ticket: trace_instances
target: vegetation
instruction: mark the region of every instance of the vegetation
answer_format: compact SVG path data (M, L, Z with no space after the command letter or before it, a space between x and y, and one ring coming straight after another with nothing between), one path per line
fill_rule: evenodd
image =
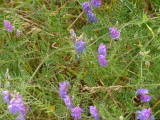
M91 9L98 20L98 23L89 22L85 12L81 4L87 1L85 0L0 0L0 6L0 70L1 92L8 90L12 93L16 90L21 95L23 100L30 108L25 117L28 120L72 120L71 112L66 106L59 94L59 84L65 81L70 83L67 93L74 99L72 102L75 107L79 106L83 110L81 116L81 120L89 120L93 119L88 108L92 105L96 106L101 120L119 120L121 117L124 120L135 120L137 115L136 111L146 108L152 108L152 114L156 119L160 119L160 44L160 4L159 0L102 0L102 5L98 8ZM149 102L141 104L138 108L132 102L138 88L148 89L152 99ZM73 29L78 39L82 39L85 43L86 47L82 55L78 55L76 50L73 48L74 43L71 39L71 29ZM3 97L0 97L0 119L5 120L13 120L17 117L9 112L7 103L4 103ZM102 42L107 48L107 54L106 58L108 65L104 67L100 66L98 59L98 47ZM120 33L120 40L111 40L109 27L115 27ZM14 30L11 33L6 30L3 20L9 20ZM8 67L11 80L4 76ZM21 32L17 36L17 30Z

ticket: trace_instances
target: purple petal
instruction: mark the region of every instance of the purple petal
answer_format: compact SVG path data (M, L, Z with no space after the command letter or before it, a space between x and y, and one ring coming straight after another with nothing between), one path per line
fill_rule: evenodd
M120 33L117 29L113 27L114 28L109 27L110 33L110 38L111 36L113 40L115 39L119 40L117 39L120 39Z
M102 55L106 56L107 55L106 52L107 48L106 47L102 42L99 46L98 51L100 55Z
M91 115L96 119L94 120L99 120L99 115L96 107L92 106L90 106L90 111Z
M93 0L91 1L93 9L95 7L97 7L98 9L98 6L99 8L102 3L101 0Z
M150 116L151 112L151 108L149 109L144 108L144 109L140 111L135 111L138 113L137 118L137 119L144 120L148 120L148 119Z
M106 67L104 66L108 65L107 61L105 60L105 56L103 55L98 55L98 59L101 66Z

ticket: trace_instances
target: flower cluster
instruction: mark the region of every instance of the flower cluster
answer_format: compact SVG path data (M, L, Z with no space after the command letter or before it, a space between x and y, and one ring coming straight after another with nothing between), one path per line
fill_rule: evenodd
M8 105L9 104L8 108L11 114L12 112L13 115L17 115L18 111L20 114L16 119L17 120L25 120L25 118L24 118L29 109L29 108L26 103L25 105L22 100L22 95L17 95L19 94L15 95L14 96L11 92L10 94L10 91L3 91L3 95L2 96L4 100L4 103L5 101Z
M104 66L108 65L107 61L105 59L107 55L106 52L107 48L106 47L102 42L99 46L98 51L100 55L98 55L98 59L101 66L106 67Z
M85 110L81 109L79 106L74 108L71 110L71 116L75 117L74 118L74 120L77 120L77 118L80 119L81 117L81 112Z
M67 91L69 84L70 83L65 81L59 84L60 86L59 90L59 94L63 99L65 103L65 105L69 108L67 109L71 109L71 116L74 117L74 120L80 119L81 117L81 112L85 111L82 109L78 106L79 107L74 107L73 103L72 105L73 98L72 98L68 95ZM99 120L99 115L96 107L92 106L90 106L90 111L91 115L96 119L94 120Z
M5 103L9 104L13 96L11 92L10 94L10 91L3 91L2 96L4 100L4 104Z
M144 120L148 120L149 118L150 117L150 120L154 120L155 119L153 115L151 117L150 116L151 114L151 108L148 109L144 108L144 109L140 111L135 111L138 113L137 118L137 119Z
M59 90L59 94L63 99L65 103L69 110L70 109L74 107L72 103L73 99L68 95L67 91L69 84L70 83L65 81L59 84L60 86Z
M82 54L83 52L84 49L85 51L85 43L87 42L83 42L82 39L78 41L75 43L75 46L72 46L77 50L78 54Z
M95 25L98 21L98 20L94 14L91 9L90 4L87 0L85 3L82 3L82 7L84 8L84 11L86 11L86 15L88 16L88 20L91 22L95 23ZM101 3L101 1L99 0L93 0L91 1L93 9L95 7L100 7Z
M64 101L66 105L68 108L69 109L74 108L73 103L72 105L73 98L69 97L71 96L66 95L64 99Z
M151 98L151 97L146 94L149 94L148 89L138 89L136 93L140 95L140 99L144 102L149 102Z
M98 6L99 8L102 3L101 0L93 0L91 1L93 9L95 7L97 7L98 9Z
M12 24L11 26L10 21L6 20L2 21L4 22L5 27L8 32L12 32Z
M137 118L137 119L144 120L148 120L149 118L150 117L150 120L154 120L155 119L153 115L151 117L150 116L151 114L151 108L148 109L144 108L144 109L140 111L135 111L138 113ZM140 100L144 102L149 102L151 98L151 97L146 94L149 94L148 89L138 89L136 93L139 95L140 95Z
M111 36L113 40L116 39L116 40L120 39L120 33L117 29L113 27L114 28L109 27L110 33L110 38Z
M80 120L81 116L81 111L84 111L79 107L74 107L73 103L72 105L73 98L72 98L68 95L67 91L69 84L70 83L65 81L59 84L60 86L59 90L59 94L63 99L65 103L65 105L69 108L67 109L71 109L71 116L73 116L75 120L77 120L78 117Z
M88 20L91 22L96 24L98 21L98 20L94 14L95 13L93 13L90 11L89 11L85 14L88 16Z
M67 92L68 86L69 86L69 82L65 82L67 81L64 82L59 84L60 86L59 91L59 95L64 99L67 94L68 96Z
M90 106L90 111L91 115L96 119L94 120L99 120L99 115L96 107L92 106Z
M89 12L87 11L91 11L90 4L87 0L85 3L82 3L82 7L84 8L84 11Z

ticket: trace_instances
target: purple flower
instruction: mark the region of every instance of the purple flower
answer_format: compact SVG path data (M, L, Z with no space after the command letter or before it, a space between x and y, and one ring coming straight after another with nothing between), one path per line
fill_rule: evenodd
M105 60L105 56L103 55L98 55L98 59L101 66L106 67L104 66L108 65L107 61Z
M10 21L6 20L3 21L7 31L10 32L12 32L12 24L11 26Z
M149 102L151 98L150 96L146 95L141 95L140 98L143 102Z
M92 12L93 11L89 11L85 14L88 16L88 20L91 22L96 24L97 22L98 24L98 19L96 17Z
M21 114L17 117L16 116L16 120L25 120L24 116Z
M19 108L19 111L21 115L25 116L25 115L29 110L30 106L29 108L28 104L23 104L22 107Z
M73 103L72 105L73 98L69 97L71 96L66 95L64 99L64 101L66 105L68 108L69 109L74 108Z
M150 120L155 120L155 118L153 114L150 118Z
M3 95L2 96L3 98L5 103L9 104L11 100L13 95L11 95L13 94L9 92L11 91L3 91Z
M86 14L88 16L88 19L90 22L92 22L96 24L98 22L98 20L96 17L92 12L91 8L90 8L90 3L88 1L84 3L82 3L82 6L84 8L84 11L86 11ZM95 2L93 1L93 4L95 5ZM97 6L98 4L96 4ZM97 3L97 2L96 3ZM99 2L98 2L99 3Z
M146 94L149 94L148 89L138 89L136 93L140 95L140 99L144 102L149 102L151 100L149 99L153 99L151 97Z
M15 116L19 110L20 112L23 107L22 96L23 95L18 95L16 101L14 97L10 102L10 105L8 107L11 114L12 112Z
M59 90L59 94L62 98L66 98L65 97L67 94L68 96L67 91L69 84L69 82L63 81L65 82L63 82L59 84L60 86Z
M99 115L96 107L92 106L90 106L90 111L91 115L96 119L94 120L99 120Z
M82 3L82 7L84 8L84 11L89 12L87 11L91 11L90 4L88 1L84 3Z
M15 96L13 99L13 95L8 91L3 91L3 94L7 95L5 96L1 96L4 98L5 102L6 102L11 105L8 106L9 111L15 115L17 115L18 112L20 112L20 115L15 119L18 120L25 120L24 117L26 113L27 111L28 113L29 107L28 108L27 104L23 105L22 96L23 95L19 95L15 93L14 96Z
M121 32L117 31L117 29L113 27L114 28L109 27L110 32L110 34L111 32L110 37L112 37L113 41L115 39L119 40L117 39L120 39L120 33Z
M107 48L106 47L102 42L99 46L98 51L100 55L102 55L106 56L107 55L106 52Z
M148 89L138 89L136 93L141 95L145 94L149 94Z
M83 42L82 39L78 41L75 43L75 46L72 46L77 50L78 54L82 54L84 49L85 49L85 43L87 42Z
M101 0L93 0L91 1L93 9L95 7L97 7L98 9L98 6L99 8L102 3Z
M71 112L71 116L75 118L73 119L76 120L79 118L80 120L81 116L81 112L84 111L84 110L79 107L76 107L72 109Z
M137 119L144 120L148 120L148 119L150 116L151 112L151 108L148 109L144 108L144 109L140 111L135 111L138 113L137 118Z

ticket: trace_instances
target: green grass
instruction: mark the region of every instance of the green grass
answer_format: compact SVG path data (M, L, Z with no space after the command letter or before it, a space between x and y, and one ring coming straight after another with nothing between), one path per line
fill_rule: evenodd
M149 9L150 5L146 3L141 4L142 1L137 2L134 0L131 3L129 0L119 1L102 0L102 6L93 10L99 22L96 24L88 22L85 12L84 13L81 4L86 0L22 0L14 0L13 6L8 0L5 0L0 2L0 57L0 74L2 87L1 91L9 90L13 93L15 89L22 95L23 101L28 102L30 109L25 118L28 120L69 120L73 119L59 94L59 83L65 81L69 81L72 89L69 93L74 99L73 102L74 106L80 106L84 111L82 114L82 120L89 120L93 119L89 112L89 106L94 105L97 107L102 120L119 120L121 115L126 120L134 120L136 116L136 111L145 108L152 108L152 113L157 120L160 119L160 73L160 36L159 32L160 18L159 13L154 11L159 9L160 4L159 4L158 0L152 0L152 10ZM72 46L69 29L74 29L75 33L79 36L83 34L83 41L87 41L85 54L82 55L78 61L77 58L77 54ZM150 102L142 105L141 107L135 107L133 104L133 99L138 88L147 88L152 98ZM102 67L99 65L97 56L99 43L103 43L108 47L107 56L108 66ZM4 102L3 98L1 96L0 119L4 120L8 119L13 120L17 117L9 112L7 106ZM117 41L112 41L110 35L109 27L113 27L117 26L120 33L121 40ZM5 29L3 22L5 19L10 20L13 27L13 33L8 33ZM9 73L13 79L11 81L5 78L5 72L8 67L10 71ZM16 36L16 31L17 29L21 30L21 36ZM138 52L145 52L149 51L148 55L142 55ZM7 86L7 81L10 81L10 90ZM145 65L146 61L150 62L150 66Z

